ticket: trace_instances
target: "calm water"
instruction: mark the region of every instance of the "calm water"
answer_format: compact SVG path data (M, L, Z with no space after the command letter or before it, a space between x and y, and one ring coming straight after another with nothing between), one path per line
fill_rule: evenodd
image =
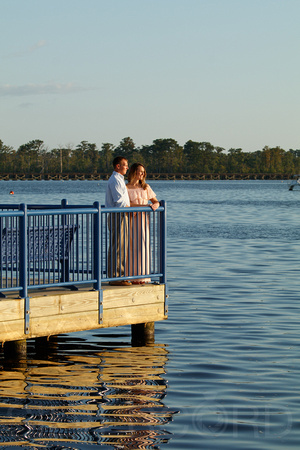
M127 449L298 449L300 441L299 345L300 329L299 274L300 236L300 192L289 192L286 184L279 181L208 181L156 182L150 183L158 197L168 201L168 276L170 295L169 320L156 323L156 343L146 347L131 347L131 329L126 327L63 335L51 340L47 351L35 348L33 340L29 342L27 360L7 361L0 352L0 446L11 449L20 446L24 448L83 449L93 447ZM97 199L103 202L106 182L2 182L0 186L0 203L58 203L64 197L71 203L90 204ZM12 188L14 196L8 194Z

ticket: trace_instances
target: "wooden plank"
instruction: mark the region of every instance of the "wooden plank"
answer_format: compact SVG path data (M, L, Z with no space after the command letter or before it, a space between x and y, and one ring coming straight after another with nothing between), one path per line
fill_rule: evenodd
M34 297L30 299L30 318L43 317L47 317L55 315L68 314L75 312L79 312L94 311L98 310L98 305L99 293L96 291L70 291L72 292L61 294L48 296L44 295L41 297Z
M120 308L107 310L103 315L103 322L100 326L98 322L98 311L94 311L68 314L61 314L57 316L34 318L30 321L30 334L32 337L53 335L72 332L118 326L122 326L146 322L153 322L166 319L164 315L164 307L163 303L157 303L153 309L153 305L147 306L140 305L129 308Z
M84 312L68 314L62 314L45 317L33 318L30 322L30 334L32 337L41 336L46 336L59 334L80 331L94 329L101 327L98 322L98 311L93 311L91 312Z
M0 318L1 322L0 323L3 321L16 320L23 319L24 317L24 299L20 299L16 298L17 299L1 299L0 302Z
M24 336L24 326L25 328L24 319L22 320L1 321L0 324L0 342L4 342L8 340L17 340L24 339L29 336Z
M144 286L130 287L125 290L123 289L111 289L103 291L103 308L107 309L123 307L133 305L149 304L156 303L163 300L164 302L164 285L146 285Z
M109 327L126 325L158 321L163 320L167 318L164 314L164 303L157 303L150 305L139 305L129 308L118 308L106 310L103 315L103 324L105 327Z

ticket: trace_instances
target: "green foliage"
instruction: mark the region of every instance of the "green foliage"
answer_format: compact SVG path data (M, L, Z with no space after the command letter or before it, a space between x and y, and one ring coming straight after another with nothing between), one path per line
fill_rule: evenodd
M183 174L270 174L293 174L300 173L300 149L286 151L279 147L270 148L266 146L261 150L250 152L243 152L241 148L230 148L226 153L223 147L214 147L210 142L198 142L190 140L182 146L173 138L155 139L151 144L138 147L130 137L124 137L116 148L112 143L103 143L99 151L96 144L82 141L75 147L70 146L55 148L50 150L46 148L42 140L36 139L20 146L17 151L6 145L0 139L0 175L19 173L28 175L77 173L82 174L97 174L110 173L112 169L112 161L115 156L121 155L128 159L129 163L140 162L146 166L148 173Z
M4 145L2 141L0 139L0 172L2 173L6 173L13 172L15 168L14 166L15 156L15 150L11 147Z

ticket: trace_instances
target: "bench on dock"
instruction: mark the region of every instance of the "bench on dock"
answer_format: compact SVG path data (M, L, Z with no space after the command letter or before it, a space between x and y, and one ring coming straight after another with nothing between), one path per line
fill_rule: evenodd
M28 265L31 272L45 273L56 272L60 274L61 281L65 282L69 281L69 275L70 271L69 264L71 245L75 234L77 230L77 225L48 225L42 226L29 227L27 232ZM13 271L18 269L19 263L20 239L18 228L3 228L0 243L1 258L0 262L2 271ZM58 260L60 264L60 268L54 265ZM74 286L68 286L74 290Z

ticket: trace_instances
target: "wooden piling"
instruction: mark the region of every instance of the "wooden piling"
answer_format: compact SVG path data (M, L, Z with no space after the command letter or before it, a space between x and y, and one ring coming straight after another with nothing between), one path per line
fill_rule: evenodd
M150 322L146 323L136 324L131 325L132 337L132 345L134 346L138 346L150 344L155 342L155 322Z
M26 358L27 356L27 343L26 339L21 339L23 340L18 340L5 342L4 347L4 353L5 359L9 360L12 359L19 359Z

